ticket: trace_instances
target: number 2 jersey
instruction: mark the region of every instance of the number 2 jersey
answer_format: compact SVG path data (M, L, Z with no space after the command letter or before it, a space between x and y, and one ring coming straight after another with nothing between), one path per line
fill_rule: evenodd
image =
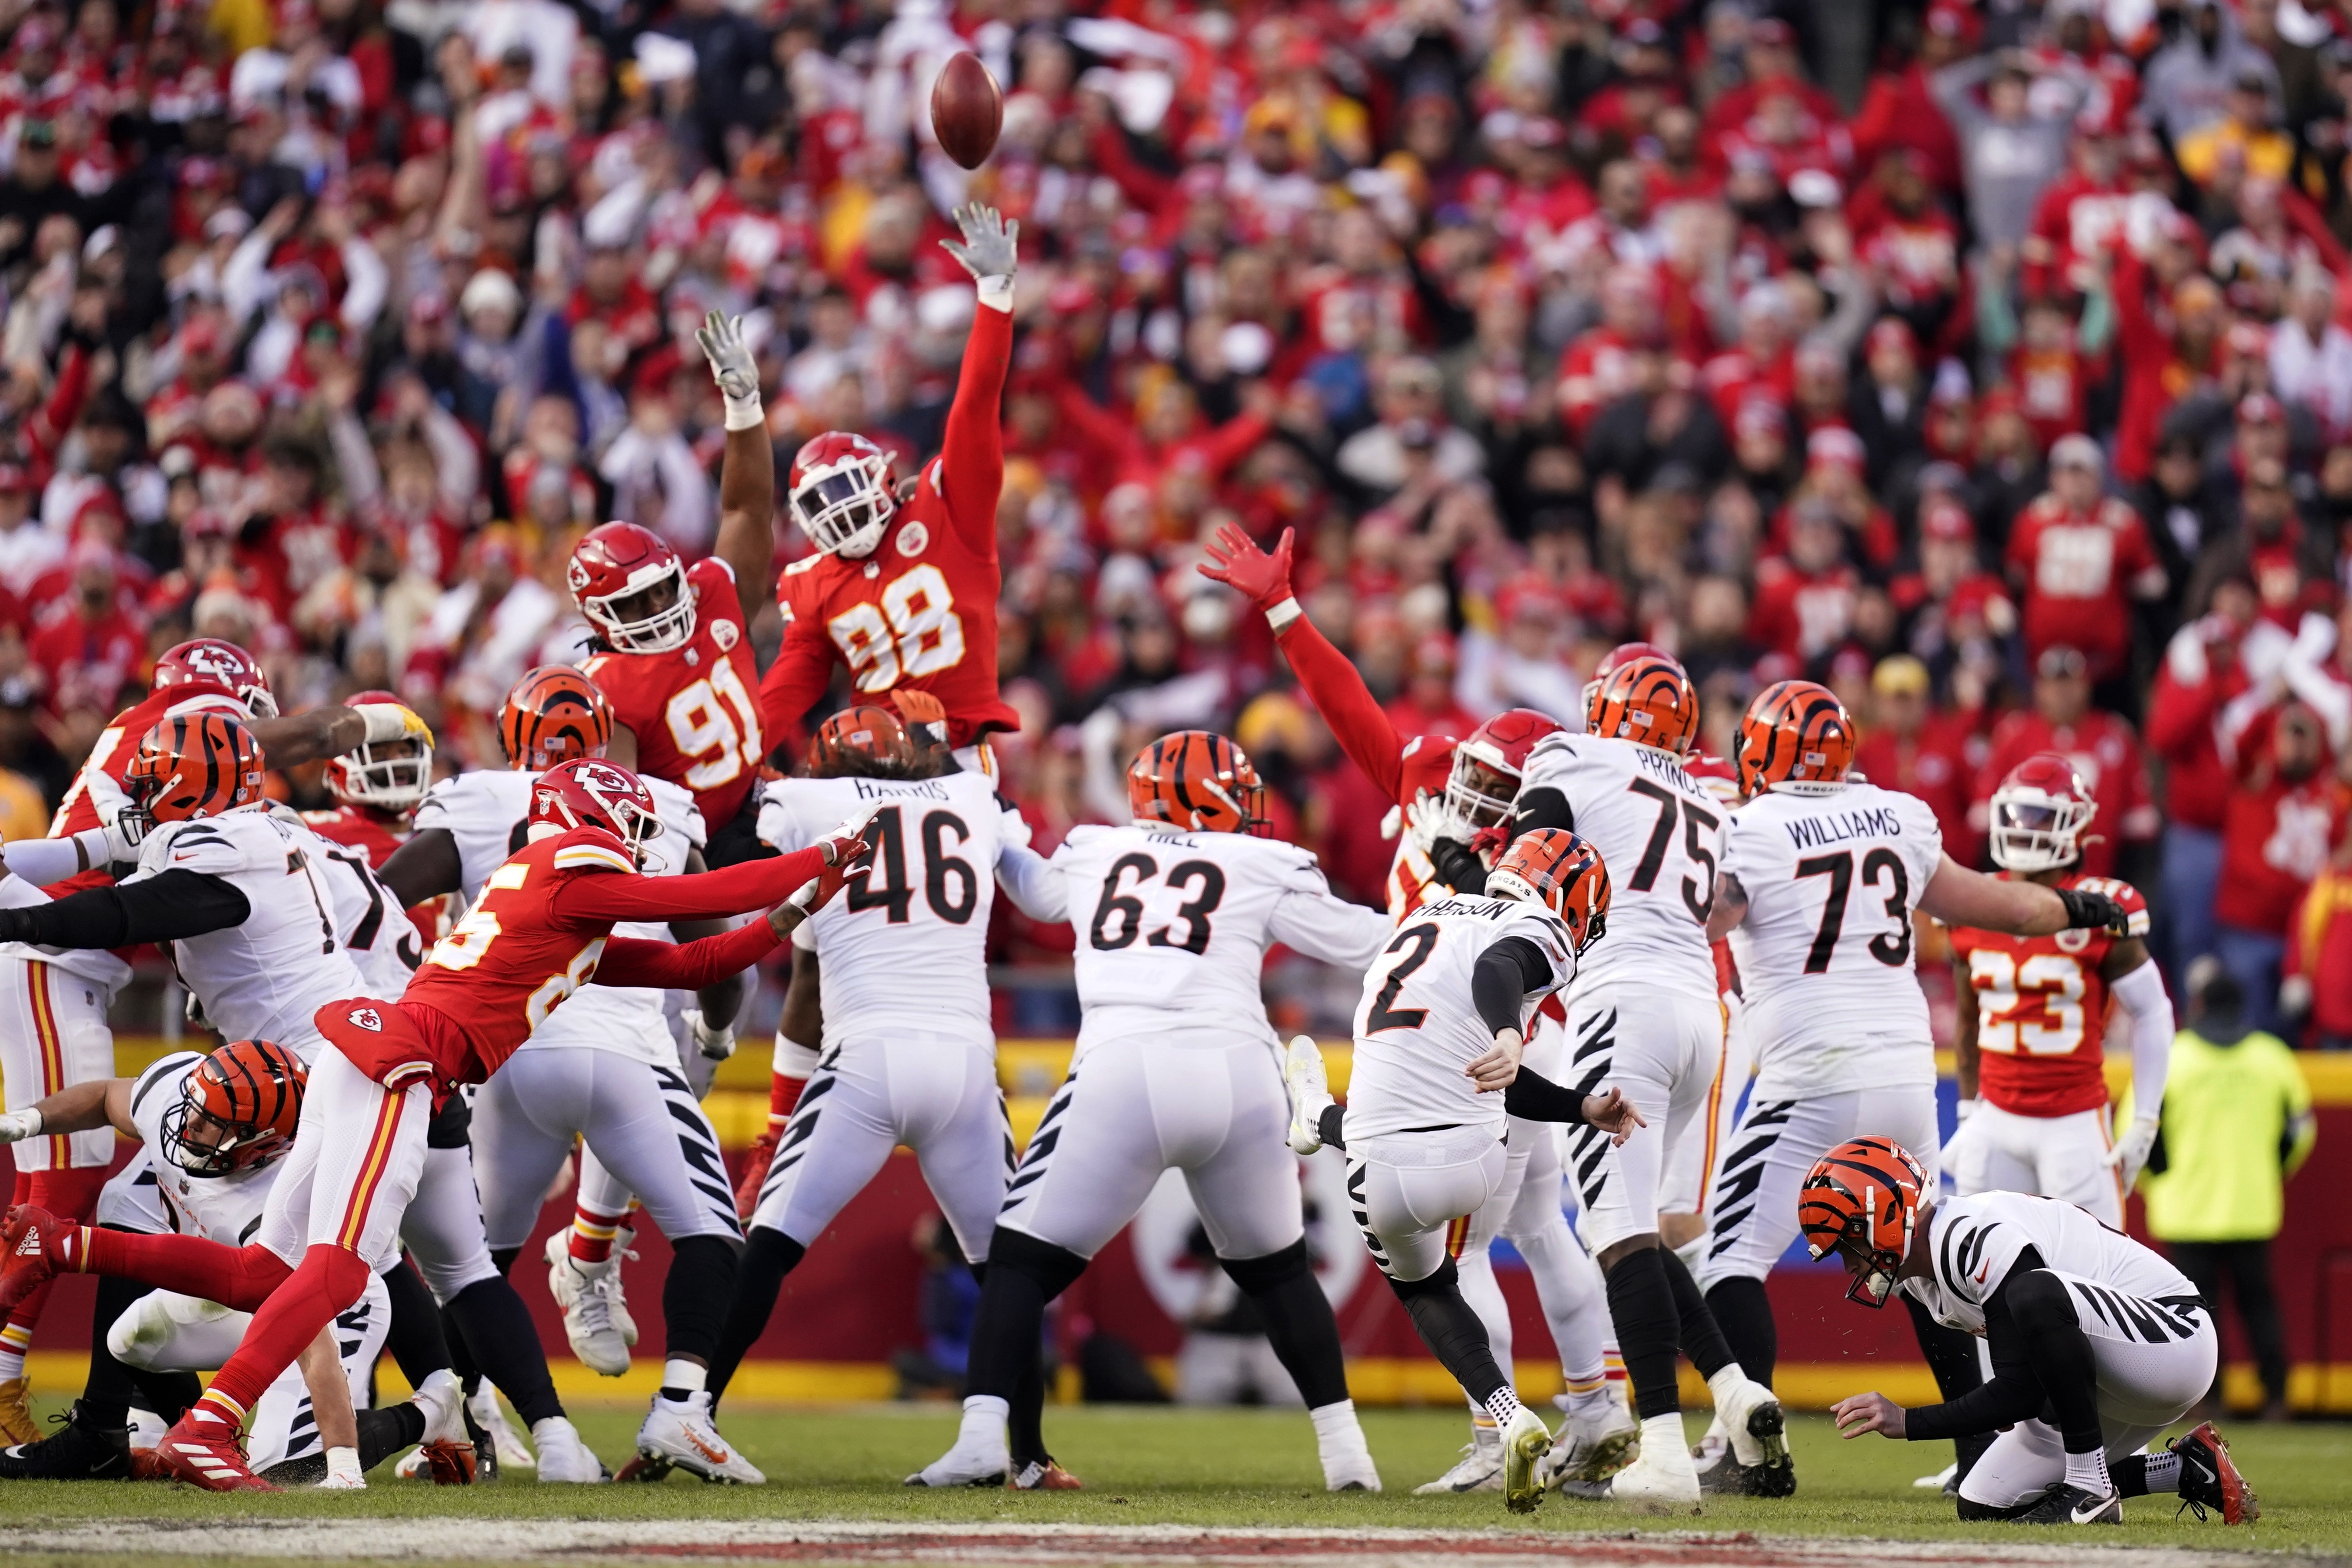
M2189 1337L2198 1325L2175 1322L2167 1328L2151 1321L2163 1309L2196 1304L2199 1292L2190 1281L2156 1251L2105 1226L2074 1203L2032 1195L1996 1191L1937 1201L1928 1221L1933 1278L1903 1280L1901 1286L1945 1324L1977 1335L1985 1333L1985 1303L2002 1287L2029 1246L2038 1253L2044 1266L2111 1291L2101 1307L2143 1326L2150 1342Z
M2019 1115L2053 1118L2102 1108L2109 1102L2103 1069L2103 1043L2110 994L2101 971L2116 939L2104 930L2075 929L2034 937L1957 927L1949 931L1954 951L1966 963L1974 1005L1978 1008L1979 1093L1990 1104ZM2075 873L2065 876L2057 885L2105 894L2135 915L2146 908L2141 895L2126 883Z
M1355 1045L1348 1093L1346 1127L1350 1149L1382 1157L1367 1141L1403 1134L1456 1134L1440 1142L1449 1155L1458 1142L1462 1159L1473 1158L1503 1132L1507 1114L1502 1092L1481 1093L1465 1072L1469 1064L1492 1048L1493 1039L1474 1001L1471 982L1478 959L1490 946L1507 937L1524 938L1541 954L1552 970L1548 984L1529 996L1521 1028L1538 1002L1577 977L1577 955L1567 925L1540 903L1452 894L1424 904L1403 920L1370 967L1354 1025Z
M895 1029L966 1035L987 1049L994 1044L984 955L998 862L1007 842L1026 843L1028 828L984 774L960 772L926 779L800 779L772 781L765 789L757 826L761 841L785 852L815 843L859 811L877 807L864 835L874 850L868 865L795 934L795 943L818 954L824 1045Z
M1747 1000L1743 1020L1758 1056L1757 1096L1801 1099L1865 1087L1933 1086L1935 1072L1928 1011L1916 976L1912 909L1943 859L1939 826L1931 810L1914 797L1864 783L1848 783L1817 793L1769 789L1732 811L1724 834L1721 869L1741 884L1748 907L1729 938Z
M1343 902L1332 894L1313 853L1288 843L1245 835L1130 825L1077 827L1047 861L1024 848L1007 857L1003 873L1008 893L1033 918L1069 920L1076 936L1075 977L1083 1010L1077 1049L1106 1040L1188 1029L1214 1030L1276 1044L1265 1006L1260 980L1266 949L1278 943L1326 962L1358 971L1378 952L1391 927L1384 913Z
M220 878L246 896L249 914L235 925L164 944L177 974L197 998L206 1021L227 1040L256 1039L280 1042L308 1063L323 1042L312 1018L320 1006L347 997L384 994L373 988L340 939L336 895L328 880L327 846L305 827L278 818L265 802L209 817L161 823L142 840L137 871L121 879L127 885L176 869Z
M705 823L721 827L734 820L755 787L766 752L757 695L760 678L743 622L734 573L726 561L712 556L696 563L688 571L688 584L697 601L697 631L685 645L662 653L594 653L581 666L610 703L615 723L629 727L637 741L635 772L689 790Z
M1546 737L1530 754L1521 787L1522 798L1538 789L1557 789L1568 802L1575 831L1595 845L1610 873L1612 891L1605 936L1582 957L1579 988L1622 980L1714 1001L1717 995L1717 970L1705 926L1712 907L1725 812L1719 802L1670 754L1627 741L1577 733Z
M461 895L470 904L479 902L488 880L521 845L535 772L478 769L436 783L416 812L416 830L439 829L449 832L460 856ZM661 990L596 986L587 988L544 1019L520 1049L579 1046L605 1050L655 1065L674 1066L678 1059ZM678 875L686 870L688 851L705 842L705 823L690 795L668 780L644 775L665 831L646 843L643 875ZM614 935L666 942L673 939L667 924L624 921L614 927Z

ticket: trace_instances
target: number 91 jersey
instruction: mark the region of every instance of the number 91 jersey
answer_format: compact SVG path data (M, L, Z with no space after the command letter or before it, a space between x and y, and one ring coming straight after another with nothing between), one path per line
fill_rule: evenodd
M795 934L795 944L817 952L824 1046L899 1027L934 1034L963 1031L993 1045L985 952L999 856L1006 841L1026 843L1028 828L984 774L961 772L927 779L799 779L772 781L765 789L757 823L760 839L784 853L814 845L855 814L877 806L865 834L874 852L867 870L849 877L844 889Z
M2102 1108L2109 1102L2101 1062L2109 990L2101 971L2116 939L2105 931L2071 930L2041 936L2024 936L1956 927L1949 933L1955 953L1966 965L1978 1016L1979 1095L1993 1106L2021 1116L2059 1117ZM2105 894L2134 914L2146 908L2139 893L2125 883L2074 873L2056 885Z
M733 572L724 561L712 556L689 568L687 580L697 601L697 631L684 646L659 654L597 652L581 666L608 699L615 722L632 730L637 744L636 771L690 790L705 823L715 831L734 820L755 784L766 752L756 695L760 678L742 621Z
M1732 811L1724 837L1723 872L1737 879L1748 900L1747 913L1729 936L1747 998L1743 1016L1759 1057L1757 1096L1800 1099L1861 1087L1932 1086L1935 1071L1928 1012L1916 977L1912 911L1942 861L1940 830L1931 809L1912 796L1864 783L1849 783L1820 794L1769 790Z

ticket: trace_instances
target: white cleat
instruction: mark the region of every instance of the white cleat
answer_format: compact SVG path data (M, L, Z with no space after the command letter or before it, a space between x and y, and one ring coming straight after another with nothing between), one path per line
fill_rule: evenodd
M961 1434L957 1444L939 1459L905 1479L905 1485L938 1488L994 1488L1003 1486L1011 1469L1009 1448L1001 1442L992 1448L983 1444L967 1444Z
M1928 1490L1941 1492L1955 1487L1958 1478L1958 1468L1955 1462L1930 1475L1916 1478L1911 1484L1915 1490Z
M500 1469L532 1469L537 1460L502 1406L493 1385L484 1378L466 1404L475 1424L490 1441L493 1457Z
M1546 1458L1542 1479L1546 1485L1564 1490L1571 1482L1595 1488L1632 1464L1641 1449L1641 1427L1622 1401L1612 1397L1591 1402L1591 1409L1572 1408L1559 1441Z
M1703 1500L1698 1475L1685 1441L1680 1414L1676 1413L1650 1418L1643 1423L1638 1457L1609 1481L1609 1494L1613 1500L1634 1511L1663 1513L1698 1513Z
M429 1375L413 1395L411 1402L424 1414L425 1424L421 1444L440 1441L463 1443L468 1440L464 1422L464 1396L461 1385L452 1373L446 1369Z
M1545 1489L1538 1475L1538 1467L1552 1445L1552 1433L1535 1409L1522 1405L1501 1434L1504 1465L1502 1488L1507 1511L1517 1513L1533 1512L1543 1500Z
M1313 1155L1323 1146L1319 1131L1321 1111L1334 1103L1328 1089L1325 1061L1314 1040L1303 1034L1291 1039L1285 1051L1284 1076L1291 1109L1287 1140L1294 1152L1302 1156Z
M396 1463L394 1473L396 1479L430 1479L429 1462L421 1448L412 1450Z
M617 1257L597 1264L584 1264L570 1256L567 1232L558 1231L548 1238L549 1291L562 1311L566 1335L574 1354L584 1364L604 1376L624 1375L630 1367L629 1337L622 1333L612 1313L612 1292L605 1288L619 1270Z
M1382 1490L1381 1481L1369 1450L1360 1448L1326 1460L1323 1467L1327 1491L1337 1492L1356 1490L1376 1492Z
M656 1395L636 1437L636 1453L647 1465L665 1471L672 1468L687 1470L707 1483L761 1485L766 1476L734 1450L718 1431L710 1416L711 1397L707 1392L695 1392L681 1403Z
M1796 1480L1786 1437L1784 1411L1772 1390L1728 1366L1711 1380L1718 1413L1735 1460L1748 1471L1747 1490L1752 1496L1783 1497L1794 1494Z
M1501 1491L1503 1485L1504 1456L1500 1428L1490 1425L1473 1423L1473 1442L1463 1448L1462 1457L1454 1467L1436 1479L1415 1488L1415 1495Z
M600 1484L612 1479L596 1456L589 1450L570 1421L562 1416L543 1418L531 1427L531 1437L538 1453L537 1473L541 1483Z
M364 1475L342 1476L331 1474L315 1483L310 1490L367 1490L367 1484Z

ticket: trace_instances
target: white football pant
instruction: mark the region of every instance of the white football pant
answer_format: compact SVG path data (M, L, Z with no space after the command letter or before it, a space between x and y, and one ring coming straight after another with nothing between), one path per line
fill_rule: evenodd
M1798 1193L1812 1165L1831 1148L1858 1136L1890 1137L1916 1155L1926 1171L1928 1191L1936 1190L1939 1145L1933 1087L1919 1086L1862 1089L1796 1100L1767 1100L1759 1089L1739 1119L1717 1169L1708 1229L1695 1277L1703 1291L1731 1277L1764 1280L1799 1233Z
M48 1096L79 1083L116 1076L113 1040L106 1018L110 994L105 987L47 963L0 955L0 1081L5 1081L5 1109L12 1113L27 1109ZM10 1147L18 1172L105 1167L111 1160L116 1134L110 1126L90 1131L27 1139Z
M1570 1056L1564 1082L1590 1093L1617 1087L1646 1121L1620 1146L1597 1129L1580 1124L1568 1129L1568 1166L1581 1197L1580 1232L1588 1247L1598 1252L1637 1235L1656 1233L1667 1171L1688 1144L1706 1145L1714 1129L1708 1113L1717 1101L1726 1064L1724 1017L1718 1001L1614 982L1580 992L1568 1002Z
M1956 1133L1943 1157L1961 1197L1992 1191L2026 1192L2078 1205L2111 1228L2123 1229L2123 1196L2119 1168L2105 1163L2113 1145L2109 1109L2105 1106L2061 1116L2021 1115L1980 1101L1976 1110Z
M1482 1139L1482 1146L1471 1147L1466 1129L1450 1129L1441 1134L1391 1134L1348 1148L1347 1185L1354 1215L1377 1265L1391 1280L1409 1284L1428 1278L1465 1249L1471 1217L1502 1187L1509 1161L1508 1148L1501 1137ZM1391 1162L1409 1157L1414 1143L1423 1144L1433 1162L1423 1166Z

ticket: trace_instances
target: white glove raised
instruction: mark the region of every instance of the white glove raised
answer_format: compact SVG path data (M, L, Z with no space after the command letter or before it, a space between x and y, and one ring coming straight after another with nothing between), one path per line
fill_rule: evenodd
M21 1111L0 1114L0 1145L14 1144L40 1135L44 1126L44 1118L37 1107L31 1107Z
M684 1009L682 1015L696 1046L703 1057L713 1061L724 1061L735 1052L737 1041L731 1023L714 1027L709 1024L700 1009Z
M2105 1164L2118 1168L2123 1190L2128 1194L2136 1185L2147 1163L2159 1131L2160 1122L2156 1116L2141 1116L2136 1118L2107 1155Z
M877 802L855 812L817 843L827 865L839 865L857 852L850 845L864 842L865 829L882 807Z
M1452 808L1441 795L1433 795L1424 790L1418 793L1412 802L1403 810L1412 842L1426 856L1437 840L1447 839L1466 846L1475 831L1463 815Z
M731 431L764 424L759 371L755 356L744 340L741 319L713 309L695 334L697 341L711 368L714 382L721 392L726 412L726 428Z

